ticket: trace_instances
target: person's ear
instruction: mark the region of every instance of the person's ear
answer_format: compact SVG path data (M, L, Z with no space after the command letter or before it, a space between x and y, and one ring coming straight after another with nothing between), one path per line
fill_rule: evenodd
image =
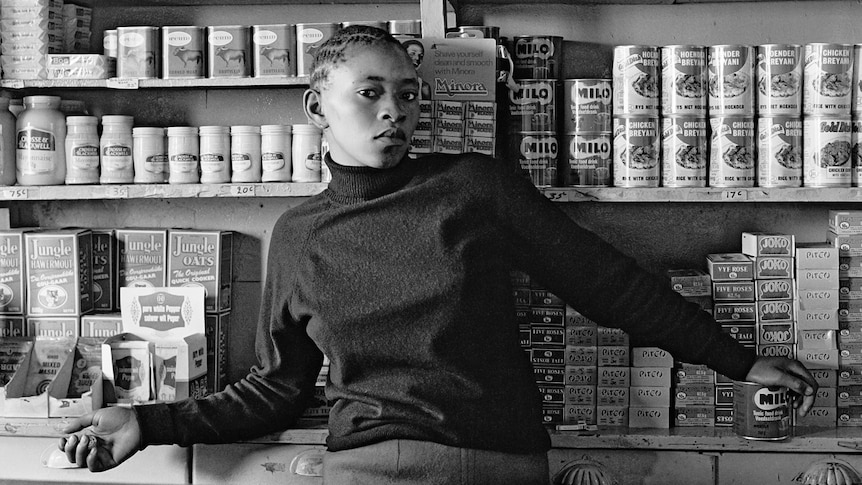
M314 89L307 89L304 94L303 103L305 113L310 122L322 130L328 128L328 123L325 116L320 98L321 96L320 92Z

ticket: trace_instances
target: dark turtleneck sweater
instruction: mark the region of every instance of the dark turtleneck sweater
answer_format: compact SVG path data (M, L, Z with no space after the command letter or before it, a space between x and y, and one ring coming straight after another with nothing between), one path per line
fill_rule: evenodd
M259 363L243 380L208 398L135 407L143 431L143 444L222 443L251 438L291 426L302 412L325 354L331 359L326 395L334 404L330 415L328 446L334 452L392 438L426 440L453 446L523 453L547 450L550 441L541 419L541 404L529 361L520 347L509 271L522 270L598 324L627 330L633 345L658 345L688 363L705 363L730 378L744 379L756 356L720 331L710 316L672 291L667 280L644 272L635 262L577 224L542 195L517 169L483 155L434 155L417 160L405 159L397 166L386 170L340 166L329 161L333 178L327 190L283 214L273 229L256 344Z

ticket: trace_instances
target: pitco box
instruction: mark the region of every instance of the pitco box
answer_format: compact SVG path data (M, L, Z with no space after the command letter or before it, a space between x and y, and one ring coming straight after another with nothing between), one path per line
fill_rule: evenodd
M167 273L168 277L167 287L202 286L206 289L205 309L206 313L218 313L230 310L232 302L231 293L233 241L233 233L229 231L184 230L172 229L169 233Z
M118 288L129 287L165 287L167 280L166 276L167 268L167 229L116 229L115 234L117 265L117 274L116 283Z
M62 229L24 233L27 287L26 294L26 313L35 316L77 316L88 313L93 309L91 252L92 248L92 232L88 229Z
M24 313L26 281L24 271L25 260L23 255L25 254L23 236L25 229L7 229L0 231L0 314L17 315Z

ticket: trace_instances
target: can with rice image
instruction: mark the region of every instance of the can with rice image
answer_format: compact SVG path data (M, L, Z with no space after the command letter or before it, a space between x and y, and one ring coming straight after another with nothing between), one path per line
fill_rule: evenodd
M803 119L803 186L808 187L850 187L852 179L851 149L852 133L851 117L847 116L838 117L834 116L808 116Z
M757 163L758 187L799 187L802 183L803 137L803 123L800 116L779 116L769 117L761 116L757 121L758 136L757 141Z
M662 113L666 115L692 115L705 116L707 111L707 65L706 49L702 46L694 45L671 45L661 47L661 85Z
M539 35L513 36L512 45L512 55L514 67L513 79L556 79L561 78L562 37L558 36Z
M579 187L606 187L611 185L612 149L612 136L610 131L603 133L566 133L563 137L564 154L561 168L564 172L564 185Z
M607 132L612 131L612 79L568 79L563 81L562 121L564 133Z
M159 77L159 48L158 27L143 26L117 27L117 61L116 72L118 78L137 78L146 79Z
M668 187L705 187L708 179L707 167L708 149L708 122L705 117L689 116L664 116L662 120L662 185Z
M209 78L230 77L250 77L251 73L250 36L250 30L249 26L233 25L206 27L207 43L207 70Z
M529 175L531 180L536 187L551 187L557 184L559 153L558 139L555 132L547 131L543 132L518 132L512 134L510 153L518 158L520 166Z
M204 28L195 26L164 26L162 30L162 77L166 79L185 78L201 78L205 77L204 52Z
M802 109L802 85L803 81L802 50L800 45L792 44L765 44L757 46L757 56L758 112L761 116L766 115L781 115L800 116Z
M786 439L789 434L791 423L789 396L787 388L779 387L768 387L752 382L734 381L733 386L734 400L733 404L734 412L734 429L737 435L746 439L755 440L771 440L776 441Z
M853 63L853 46L848 44L824 43L805 44L804 86L803 93L803 111L805 115L849 115L851 110Z
M660 100L659 92L660 88L660 55L657 46L637 45L624 45L614 47L612 76L613 80L613 94L614 98L613 111L615 115L639 114L657 116L659 112Z
M708 108L711 116L739 115L744 116L754 116L754 50L752 46L744 45L715 45L708 48L709 67L708 71L709 101Z
M721 116L710 118L711 134L709 169L709 185L715 187L753 187L755 182L755 125L754 118L750 116Z
M508 90L510 122L510 132L532 132L557 131L557 99L558 81L547 79L531 79L529 80L516 80L517 90Z
M660 164L659 117L651 116L631 116L614 116L613 147L613 185L621 187L658 187L661 179Z

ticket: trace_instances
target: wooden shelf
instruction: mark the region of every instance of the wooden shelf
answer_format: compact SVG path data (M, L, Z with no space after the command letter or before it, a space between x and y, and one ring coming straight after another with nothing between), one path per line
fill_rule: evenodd
M236 88L259 87L303 87L308 85L308 77L302 76L300 77L270 78L212 78L190 79L124 79L120 78L83 80L70 79L52 80L12 80L8 79L0 80L0 87L11 89L40 88L71 89L91 88L96 89L103 89L107 88L118 89L178 88Z
M594 5L598 4L609 5L661 5L684 4L721 3L733 3L782 2L799 1L797 0L450 0L450 2L456 10L465 6L490 5L501 5L505 4L520 5L527 5L531 4L538 5L557 4L568 5Z
M306 197L321 193L328 185L324 183L233 183L231 184L189 184L181 185L159 184L102 185L22 186L0 187L0 201L79 200L195 198L225 197L229 198L252 197Z
M862 187L842 188L722 188L715 187L699 188L632 188L610 187L599 188L569 187L565 188L548 188L541 190L550 199L557 202L588 202L592 201L603 202L758 202L763 203L786 202L790 203L807 202L862 202Z

